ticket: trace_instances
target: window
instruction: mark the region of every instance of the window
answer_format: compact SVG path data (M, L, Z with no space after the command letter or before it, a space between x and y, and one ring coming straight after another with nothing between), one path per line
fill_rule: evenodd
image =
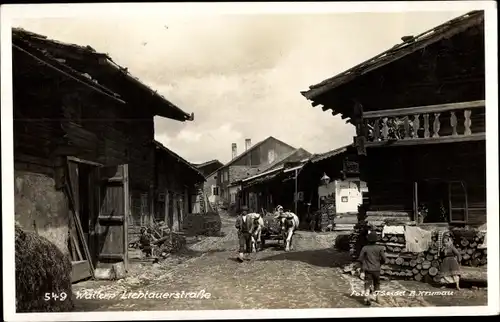
M269 150L268 153L268 163L270 164L274 162L276 157L276 155L274 150Z
M229 173L227 169L225 172L224 170L223 177L223 181L225 182L229 181Z
M212 195L217 196L219 195L219 187L217 186L212 186Z

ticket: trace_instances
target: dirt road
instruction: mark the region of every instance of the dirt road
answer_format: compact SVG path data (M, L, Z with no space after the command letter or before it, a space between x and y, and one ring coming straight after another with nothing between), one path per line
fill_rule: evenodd
M81 283L75 286L76 304L78 311L149 310L275 309L296 308L329 308L364 307L361 297L351 295L363 289L362 280L342 274L338 267L349 260L346 254L335 251L332 246L335 237L332 233L320 234L298 231L295 239L295 250L287 253L270 245L263 251L252 255L252 261L240 263L235 260L237 253L237 236L234 227L234 219L225 217L223 221L224 237L209 237L189 247L188 251L180 256L175 256L160 264L134 265L126 279L114 282L100 282L92 281ZM389 292L398 291L408 291L404 296L385 296L380 305L393 307L424 306L438 305L426 296L408 296L411 290L421 287L420 283L402 285L399 281L383 282L382 290Z

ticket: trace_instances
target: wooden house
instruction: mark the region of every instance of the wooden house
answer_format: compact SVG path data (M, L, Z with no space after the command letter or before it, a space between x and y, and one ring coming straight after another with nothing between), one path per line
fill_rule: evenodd
M205 176L207 176L213 173L224 165L223 163L222 163L218 160L212 160L199 164L192 164Z
M221 168L224 164L217 160L212 160L199 164L195 164L196 168L205 176L205 181L202 188L202 197L199 202L199 212L205 211L205 203L210 203L211 207L214 209L219 201L219 190L217 184L217 170Z
M400 213L419 223L434 223L441 222L454 225L479 225L486 222L485 95L485 67L484 12L474 11L447 22L419 35L402 37L403 42L339 75L312 86L302 94L316 106L322 105L323 110L332 110L333 116L338 114L356 127L355 143L359 154L361 179L367 182L369 193L369 210L383 214Z
M236 142L232 144L232 159L218 170L216 175L217 184L216 188L220 196L221 201L229 205L236 203L238 188L231 184L231 183L260 172L262 168L266 167L275 162L279 159L296 150L297 149L271 136L252 146L251 139L245 139L245 151L238 155ZM229 188L231 185L231 192Z
M352 224L356 219L357 206L362 202L362 192L366 185L359 178L359 167L357 159L357 149L350 145L321 154L306 154L296 159L285 159L278 164L267 169L256 175L244 179L236 183L242 185L242 195L246 203L259 211L262 208L269 212L279 204L298 215L302 222L306 221L307 215L329 208L333 220L335 215L342 215L342 219L331 222L341 224ZM327 181L323 181L326 175Z
M235 191L235 195L236 208L242 205L248 206L251 211L259 212L263 209L270 211L279 204L291 210L294 209L293 194L294 196L294 185L289 180L291 175L295 173L289 169L299 169L302 164L307 161L312 154L302 148L298 148L284 155L273 163L261 167L255 175L248 176L236 181L232 182L228 189Z
M155 140L155 164L156 174L155 190L156 200L154 212L156 222L164 221L173 231L179 231L182 226L183 220L187 214L192 213L193 209L199 201L200 187L205 180L203 174L194 166L177 154L164 146Z
M108 55L97 52L90 47L63 43L20 29L12 29L13 75L15 190L15 217L24 229L33 230L46 237L73 259L73 281L92 276L96 268L107 268L113 263L123 262L128 267L127 227L150 217L154 202L155 155L153 147L154 133L154 116L160 116L183 122L193 118L132 76L123 68L114 63Z

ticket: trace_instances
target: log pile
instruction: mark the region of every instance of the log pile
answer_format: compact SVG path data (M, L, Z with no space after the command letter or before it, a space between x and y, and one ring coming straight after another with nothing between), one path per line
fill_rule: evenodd
M324 204L322 204L318 212L319 214L319 219L318 226L319 230L323 232L327 230L329 226L332 226L334 221L335 215L335 203L330 201L331 200L326 200Z
M421 253L411 253L405 252L406 242L404 234L387 234L377 243L384 246L387 257L387 262L381 268L381 275L389 277L393 279L413 279L417 281L440 282L439 271L442 261L442 257L438 248L438 231L432 233L432 240L430 248L426 251ZM487 264L486 255L486 249L478 249L478 245L481 245L484 239L484 235L480 232L468 230L453 230L452 234L454 237L455 246L462 256L461 266L481 266ZM358 238L355 245L351 244L351 253L356 259L362 246L366 243L366 239L359 238L362 231L366 234L360 224L359 230L350 236L354 239ZM344 273L350 273L355 276L360 274L359 268L355 265L347 265L344 269ZM365 228L371 225L365 224ZM373 227L376 231L378 227Z
M171 232L168 236L162 237L152 243L159 246L159 257L165 258L169 256L169 254L176 253L185 247L186 243L186 238L179 234Z
M353 259L357 259L362 247L367 244L366 238L369 230L371 230L375 227L369 225L367 221L359 221L354 227L353 233L349 235L349 248L350 254Z
M187 215L184 219L182 227L184 231L190 234L198 235L213 236L219 236L221 231L221 218L217 212L208 212L206 213L192 213Z
M475 230L457 229L453 229L452 233L454 237L455 246L460 253L462 258L461 265L466 266L470 266L474 267L483 266L487 264L487 249L483 249L477 248L483 244L485 236L483 232L479 232Z

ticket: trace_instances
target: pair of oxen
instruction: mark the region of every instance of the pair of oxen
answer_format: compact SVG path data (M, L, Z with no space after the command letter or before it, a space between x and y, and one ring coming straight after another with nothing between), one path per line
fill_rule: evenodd
M299 225L299 219L297 215L291 212L285 212L282 206L278 206L275 210L274 215L274 219L279 221L281 238L285 245L285 251L289 251L293 249L292 242L292 238ZM255 252L262 249L262 238L261 234L264 227L264 221L262 217L259 213L248 213L246 216L246 221L247 229L250 233L251 243L251 251Z

